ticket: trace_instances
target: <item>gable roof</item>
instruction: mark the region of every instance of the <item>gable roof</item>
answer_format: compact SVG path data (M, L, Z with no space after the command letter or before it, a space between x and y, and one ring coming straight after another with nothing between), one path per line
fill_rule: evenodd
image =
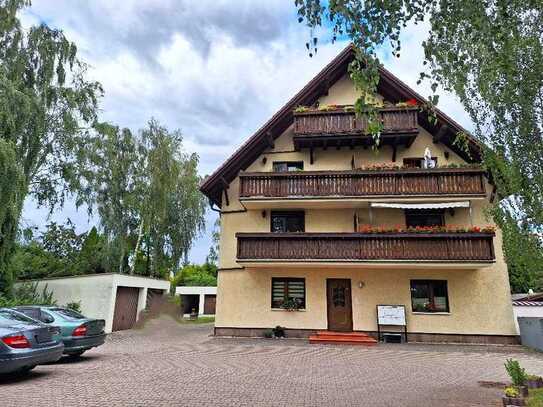
M240 170L244 170L268 148L273 140L280 136L293 122L293 111L298 105L311 106L336 82L348 71L348 65L354 58L354 46L349 45L327 65L304 87L277 112L227 159L217 170L204 180L200 188L201 192L209 198L211 203L221 206L221 193L238 174ZM431 124L426 114L420 111L418 116L419 124L431 134L436 137L439 131L439 141L448 147L468 162L481 162L482 145L455 121L440 110L436 109L437 124ZM424 104L428 101L386 69L379 68L380 78L377 91L387 100L393 103L410 99L416 99L419 104ZM458 132L465 132L468 136L469 153L453 144Z

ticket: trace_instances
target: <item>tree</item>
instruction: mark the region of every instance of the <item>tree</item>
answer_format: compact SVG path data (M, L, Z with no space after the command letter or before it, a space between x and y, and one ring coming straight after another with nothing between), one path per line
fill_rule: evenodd
M177 271L177 272L172 280L172 287L181 286L217 286L217 267L208 263L206 263L202 265L189 264Z
M191 248L193 241L204 226L205 201L203 195L199 191L200 178L197 172L198 158L196 154L188 155L182 152L182 137L179 131L170 132L154 120L150 120L147 127L141 131L141 139L145 149L146 155L145 159L144 184L142 191L140 214L140 230L146 230L148 238L146 243L149 250L147 260L152 259L150 273L157 276L163 275L164 270L176 270L179 266L181 261Z
M348 36L355 46L356 58L350 66L350 72L356 86L365 94L375 94L379 80L377 51L387 45L395 56L399 56L401 49L400 35L408 24L424 23L428 25L428 38L423 42L425 71L420 74L420 80L430 80L434 94L439 86L456 94L469 114L475 126L474 136L486 144L483 154L484 164L492 175L498 196L506 199L495 205L492 215L499 224L513 219L510 229L516 224L520 233L543 232L543 103L543 36L540 31L543 24L543 3L539 0L504 0L478 1L456 0L444 2L435 0L361 1L338 0L327 2L319 0L295 0L300 20L310 27L331 27L333 40L342 35ZM520 246L505 245L506 255L510 265ZM369 108L363 97L357 101L357 111ZM464 134L458 134L456 141L461 147L467 140ZM542 252L541 239L532 242L538 253ZM436 94L429 96L430 106L439 102ZM316 48L317 38L307 44L308 49ZM516 245L527 241L521 238Z
M92 147L93 154L88 165L93 169L86 174L86 201L91 208L96 208L100 218L100 224L107 237L115 256L110 265L119 271L163 277L179 267L180 261L189 250L194 239L204 226L205 201L198 190L200 179L197 173L198 158L196 154L189 155L182 152L182 138L179 131L170 132L153 120L136 136L128 130L105 124L96 125L97 134Z
M81 156L85 154L88 137L87 128L95 121L98 101L102 93L100 84L85 79L86 65L78 59L76 45L67 40L61 31L49 28L44 24L32 27L27 31L22 29L17 12L31 3L27 0L0 0L0 201L0 292L9 292L12 276L8 276L8 264L14 250L23 203L30 194L38 203L52 208L63 203L67 194L77 192L80 186L78 174Z
M87 157L88 161L87 166L92 169L85 174L86 186L84 200L92 210L96 210L99 216L101 226L108 241L109 247L109 268L122 273L128 269L128 255L131 248L131 240L138 223L137 209L138 201L141 197L143 170L142 148L138 145L138 141L128 129L124 129L105 123L95 125L96 133L90 141L91 154Z

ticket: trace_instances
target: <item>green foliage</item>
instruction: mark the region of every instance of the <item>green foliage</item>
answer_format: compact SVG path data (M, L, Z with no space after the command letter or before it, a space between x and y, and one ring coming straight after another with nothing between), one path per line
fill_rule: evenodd
M521 367L519 361L511 359L507 359L505 364L505 368L514 386L520 386L525 385L527 379L527 375L525 369Z
M263 336L268 339L273 338L273 334L274 336L272 329L267 329L263 332Z
M170 270L177 269L191 247L192 243L204 226L205 200L199 189L200 178L197 173L198 155L182 153L182 138L179 131L170 132L154 120L150 120L147 127L135 135L128 130L102 123L97 126L92 148L94 152L89 164L94 170L85 175L89 187L84 198L89 207L96 208L110 248L109 268L124 272L167 278Z
M78 59L76 46L66 39L62 31L50 28L44 24L26 30L22 28L16 13L30 4L27 0L0 0L0 262L0 292L10 295L11 276L7 267L14 250L23 203L29 194L41 205L46 205L52 208L63 203L67 194L79 192L82 188L78 174L85 170L81 166L88 151L88 127L95 121L99 97L103 94L100 84L86 80L86 66Z
M214 264L205 263L202 265L189 264L181 268L174 276L171 281L171 284L174 291L177 286L217 286L217 268Z
M74 302L70 302L65 305L65 308L70 309L79 313L81 313L81 301L78 301Z
M543 250L541 240L530 231L527 225L522 226L509 216L505 215L497 220L503 232L503 246L506 259L508 266L511 289L513 293L527 293L530 288L537 292L543 289Z
M540 388L536 389L530 389L529 392L529 396L526 400L526 405L529 407L539 407L543 406L543 388Z
M483 159L496 187L496 196L506 199L496 203L493 216L498 223L513 219L524 233L543 233L543 111L541 102L543 91L543 37L540 30L543 25L543 8L540 0L493 0L489 2L458 0L444 2L436 0L359 1L339 0L295 0L300 22L304 22L313 30L319 27L330 28L333 42L338 36L348 36L354 45L355 58L348 69L356 87L365 95L375 95L379 78L379 64L378 51L389 49L394 56L399 57L401 50L400 36L408 25L424 23L428 28L428 36L423 43L425 71L421 72L419 81L428 80L433 93L428 97L429 105L422 108L430 114L430 123L436 123L434 106L438 100L436 93L438 86L457 95L475 125L474 137L485 143ZM513 269L512 285L517 287L532 284L532 268L526 267L524 259L515 259L523 249L526 238L508 243L504 253ZM458 134L455 144L468 152L468 140L465 134ZM368 107L363 96L355 104L358 113ZM318 43L316 37L306 44L309 50ZM379 132L376 127L373 131L378 143ZM537 258L541 258L541 241L538 253Z
M87 234L76 234L74 225L69 221L64 225L60 225L54 222L50 222L44 231L35 238L28 241L18 243L8 268L9 274L14 276L21 280L35 279L86 274L93 274L106 272L105 263L105 238L99 235L95 227Z
M8 297L0 295L0 307L11 307L21 305L57 305L53 297L53 293L49 291L47 285L40 291L37 287L37 283L27 282L26 283L22 283L14 288L12 296Z

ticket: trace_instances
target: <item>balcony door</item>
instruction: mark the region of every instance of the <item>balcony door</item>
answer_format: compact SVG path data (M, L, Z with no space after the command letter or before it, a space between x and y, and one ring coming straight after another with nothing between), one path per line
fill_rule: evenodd
M327 279L327 305L328 329L332 331L342 331L351 332L353 328L352 314L351 279Z

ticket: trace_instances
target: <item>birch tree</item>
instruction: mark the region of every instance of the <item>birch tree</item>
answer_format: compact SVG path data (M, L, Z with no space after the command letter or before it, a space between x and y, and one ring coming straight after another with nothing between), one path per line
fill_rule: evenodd
M17 16L17 12L31 4L28 0L0 0L0 293L9 291L11 277L7 271L7 266L12 255L24 201L31 196L38 204L52 208L62 205L67 195L78 192L80 187L78 174L80 158L86 153L88 129L95 120L98 102L102 92L100 84L86 79L86 66L77 56L77 47L60 32L43 24L24 31Z

